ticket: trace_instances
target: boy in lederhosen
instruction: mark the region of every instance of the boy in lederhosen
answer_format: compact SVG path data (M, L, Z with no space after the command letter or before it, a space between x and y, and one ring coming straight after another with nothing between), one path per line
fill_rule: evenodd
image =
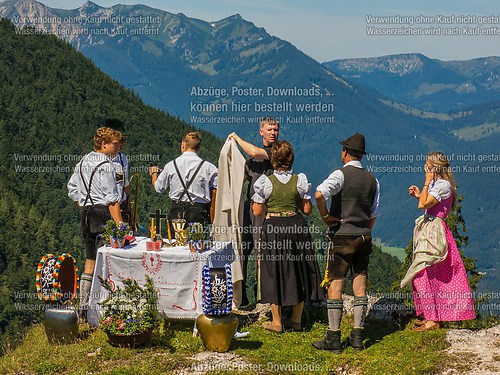
M88 307L88 303L94 269L97 250L102 244L98 236L102 231L102 226L107 220L112 219L119 223L122 222L120 206L120 198L117 187L116 172L111 158L117 153L122 136L121 132L105 127L100 127L94 135L94 151L84 156L76 166L74 172L67 185L69 191L68 196L82 208L81 223L86 252L85 268L80 281L80 310L84 312Z

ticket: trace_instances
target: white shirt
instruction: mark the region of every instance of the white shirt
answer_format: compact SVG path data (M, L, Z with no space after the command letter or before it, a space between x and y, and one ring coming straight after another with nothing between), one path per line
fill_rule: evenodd
M272 183L267 175L263 175L258 178L254 184L255 193L252 198L252 202L264 204L269 198L272 192L273 188ZM311 197L309 193L311 188L311 184L309 183L305 174L299 173L297 181L297 190L301 199L311 200ZM279 181L284 184L288 183L292 176L292 171L279 172L275 170L273 174L274 174Z
M119 198L116 181L115 171L111 158L105 154L93 151L83 157L81 161L77 164L73 173L67 185L68 191L68 195L73 201L78 202L80 207L100 204L106 206L119 201ZM90 196L87 200L88 190L91 174L96 168L92 182ZM104 161L106 162L96 169L97 166Z
M445 179L439 179L435 181L433 179L429 184L428 190L428 194L432 195L435 199L439 202L450 197L452 193L452 188L450 182Z
M127 195L124 190L129 184L129 165L127 156L121 152L118 152L112 159L114 167L116 171L117 188L120 199L120 203L124 202L127 198Z
M319 191L323 196L325 200L328 200L331 196L335 195L341 191L344 185L344 175L340 169L333 171L317 188L316 191ZM373 204L371 208L371 218L375 218L379 216L380 185L378 179L376 179L377 188L376 189L375 199ZM363 168L360 161L354 160L345 164L344 166L353 166L359 168Z
M207 203L211 201L211 188L217 188L217 178L218 170L212 163L205 161L192 184L188 189L189 194L193 202L198 203ZM172 201L176 201L189 202L189 199L185 193L181 182L175 169L173 161L171 161L165 165L163 170L159 175L154 185L156 192L163 193L169 189L169 196ZM202 160L195 152L186 151L182 155L175 159L177 166L186 186L192 177Z

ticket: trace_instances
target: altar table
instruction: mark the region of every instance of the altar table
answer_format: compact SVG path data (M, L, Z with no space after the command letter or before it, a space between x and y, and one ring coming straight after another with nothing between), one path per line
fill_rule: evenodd
M188 246L165 248L160 251L146 251L147 238L139 237L134 244L121 249L117 249L106 246L99 249L97 254L87 317L90 326L98 326L101 313L101 307L98 303L104 301L109 293L102 287L98 276L109 281L111 285L123 287L122 280L128 278L133 278L141 285L145 284L145 274L151 275L155 287L159 292L159 313L163 318L196 319L202 312L202 267L207 264L211 267L224 267L224 264L231 264L235 256L230 242L214 242L211 248L199 253L191 253Z

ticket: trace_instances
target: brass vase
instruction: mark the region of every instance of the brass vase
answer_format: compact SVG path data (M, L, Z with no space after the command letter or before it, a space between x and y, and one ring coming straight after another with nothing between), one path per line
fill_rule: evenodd
M50 344L68 344L74 342L78 337L78 315L76 311L73 307L68 307L56 306L58 307L47 308L44 313L44 327Z
M221 352L228 352L233 337L238 327L238 318L233 314L232 313L222 316L207 316L204 314L200 315L196 320L196 326L206 349L210 351Z

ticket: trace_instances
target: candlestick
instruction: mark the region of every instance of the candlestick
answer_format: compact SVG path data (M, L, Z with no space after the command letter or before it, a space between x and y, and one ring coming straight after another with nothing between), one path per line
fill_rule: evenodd
M167 218L166 226L167 224L167 231L169 243L170 245L172 238L171 234L170 223L168 219Z
M154 224L154 220L155 219L151 218L151 222L150 231L151 240L154 240L154 238L156 234L156 229Z

